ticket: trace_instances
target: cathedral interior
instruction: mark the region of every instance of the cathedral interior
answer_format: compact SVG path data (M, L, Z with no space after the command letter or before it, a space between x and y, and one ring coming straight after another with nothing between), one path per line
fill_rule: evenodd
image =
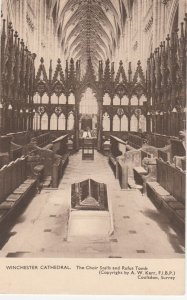
M0 98L0 257L34 257L111 258L183 258L185 254L185 190L186 168L186 70L187 32L187 0L1 0L1 57Z

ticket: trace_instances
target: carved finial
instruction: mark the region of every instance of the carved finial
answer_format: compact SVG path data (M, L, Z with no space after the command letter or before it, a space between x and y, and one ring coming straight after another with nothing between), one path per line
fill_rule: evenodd
M32 53L32 57L34 61L37 55L36 54L36 53Z
M60 58L58 58L57 63L60 64L61 62Z
M16 38L18 38L18 32L16 30L14 36Z
M166 40L169 42L170 41L170 37L168 33L167 36Z
M9 30L13 29L12 28L12 22L9 22L8 27Z
M45 63L44 62L44 60L42 56L40 60L41 64Z

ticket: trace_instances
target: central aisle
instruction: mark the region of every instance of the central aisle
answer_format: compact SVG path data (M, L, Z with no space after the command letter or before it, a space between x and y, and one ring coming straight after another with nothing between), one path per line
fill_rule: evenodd
M6 243L0 252L0 256L15 257L80 257L85 258L106 257L142 258L151 257L155 258L184 257L184 243L183 238L172 229L166 216L160 213L146 196L142 196L140 192L135 190L125 191L121 191L118 181L115 178L108 164L107 158L95 151L95 161L81 160L81 151L71 156L70 160L60 184L58 190L54 190L50 189L42 190L41 194L37 194L25 211L20 217L15 225L12 229ZM114 234L106 238L91 237L83 238L77 237L71 241L67 241L67 229L70 205L71 184L90 178L99 182L103 182L107 184L107 190L109 199L112 205L114 228Z

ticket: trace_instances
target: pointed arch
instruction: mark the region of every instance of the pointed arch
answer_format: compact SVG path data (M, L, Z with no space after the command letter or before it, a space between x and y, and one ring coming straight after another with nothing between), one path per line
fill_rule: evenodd
M40 116L36 111L33 118L33 130L39 130L40 128Z
M139 125L139 130L140 128L142 132L146 132L147 128L147 124L145 123L147 123L146 118L143 114L141 116L140 114Z
M142 106L144 102L148 101L147 100L145 95L144 94L140 97L139 101L139 105Z
M128 105L129 103L129 98L125 95L124 95L121 100L121 105Z
M48 130L48 117L47 113L44 113L41 117L41 130Z
M131 105L133 105L137 106L138 104L138 99L136 95L133 95L131 99Z
M113 105L120 105L120 100L119 96L115 95L113 99Z
M58 118L56 114L54 113L53 113L50 118L50 130L57 130L58 128Z
M133 131L137 132L138 126L138 121L137 117L133 114L131 117L130 124L130 131Z
M58 120L58 130L65 130L66 128L66 119L64 114L62 113L61 113Z
M68 98L68 104L75 104L75 97L73 93L70 93L69 97Z
M62 93L59 97L59 104L66 104L66 96L63 94Z
M124 114L122 118L121 119L121 131L128 131L128 119L126 115Z
M120 131L120 117L119 119L118 115L115 115L113 118L113 131Z
M93 92L92 88L87 88L85 92L82 96L80 103L80 113L85 114L97 114L98 112L98 104L97 99L94 92Z
M108 93L105 93L103 99L103 105L110 105L111 103L111 99Z
M73 112L70 112L68 116L67 125L67 129L69 130L73 130L74 128L74 117Z
M58 97L54 92L51 96L51 104L58 104Z
M49 102L49 98L47 94L48 93L44 93L41 98L41 103L44 104L48 104Z
M33 101L35 104L39 104L41 102L41 98L39 94L37 92L33 97Z
M110 131L110 118L108 114L108 113L105 112L103 115L103 131Z

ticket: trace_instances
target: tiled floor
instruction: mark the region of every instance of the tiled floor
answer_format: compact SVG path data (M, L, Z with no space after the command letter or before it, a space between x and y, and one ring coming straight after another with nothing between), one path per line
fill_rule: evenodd
M126 191L121 191L118 182L115 178L108 164L107 158L96 152L94 161L82 161L80 152L70 157L70 161L66 169L65 173L58 190L44 190L33 199L23 214L20 216L8 237L6 242L0 251L0 256L5 257L78 257L96 257L151 258L159 258L184 257L184 242L183 237L172 229L166 216L159 212L152 203L146 196L142 196L140 192L132 190ZM114 233L110 236L105 238L96 236L82 237L75 238L70 241L67 240L67 233L70 203L70 193L71 183L77 182L88 178L92 178L99 182L103 182L107 184L108 199L111 203L114 226Z

